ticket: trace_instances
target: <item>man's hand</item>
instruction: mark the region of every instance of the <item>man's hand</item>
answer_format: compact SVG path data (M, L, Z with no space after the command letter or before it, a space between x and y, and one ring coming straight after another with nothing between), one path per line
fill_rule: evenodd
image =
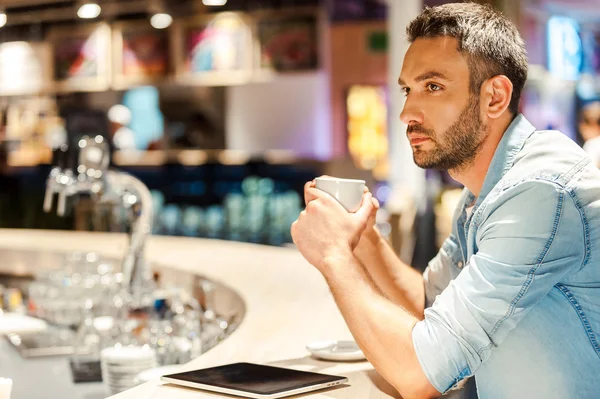
M365 230L361 236L359 241L356 247L360 247L362 242L368 239L366 236L369 234L374 233L374 229L376 224L376 216L379 209L380 205L378 201L375 197L370 197L373 204L373 208L369 216L366 226ZM306 183L304 187L304 195L305 205L314 200L318 198L313 194L312 189L316 188L316 182L317 181L313 180ZM369 189L365 185L364 194L369 193ZM320 177L329 177L331 176L324 175Z
M330 195L313 187L308 186L305 192L305 198L309 198L306 208L300 215L297 221L292 224L291 233L294 242L304 257L324 274L329 259L338 259L347 255L351 255L366 228L374 209L374 204L372 200L372 196L368 191L364 194L361 206L356 213L349 213Z

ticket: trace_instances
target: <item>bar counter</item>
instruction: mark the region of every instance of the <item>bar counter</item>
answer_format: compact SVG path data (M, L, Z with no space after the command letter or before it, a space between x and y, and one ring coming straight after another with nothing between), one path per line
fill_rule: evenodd
M226 285L237 292L245 303L246 313L239 327L221 343L182 367L184 371L236 362L252 362L345 376L349 378L349 384L303 396L313 398L374 399L399 397L395 390L379 375L367 361L340 363L317 360L310 355L304 346L312 341L330 339L353 339L321 274L305 261L297 250L290 248L269 247L251 244L192 238L151 236L147 245L147 257L152 264L159 264L178 270L201 275ZM122 234L0 229L0 248L19 250L31 250L61 252L76 251L92 251L108 257L121 257L126 247L126 236ZM231 396L206 393L198 390L176 387L155 380L111 397L117 399L148 399L152 398L191 399L226 397ZM0 272L21 275L29 274L31 265L9 265L5 263L0 266Z

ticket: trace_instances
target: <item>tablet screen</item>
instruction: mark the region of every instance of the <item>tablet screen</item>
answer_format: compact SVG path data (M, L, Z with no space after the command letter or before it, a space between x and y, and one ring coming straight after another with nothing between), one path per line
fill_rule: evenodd
M189 382L248 392L256 394L269 395L285 392L291 390L319 384L334 382L346 378L342 377L269 366L247 363L237 363L228 365L163 376L168 378L181 380Z

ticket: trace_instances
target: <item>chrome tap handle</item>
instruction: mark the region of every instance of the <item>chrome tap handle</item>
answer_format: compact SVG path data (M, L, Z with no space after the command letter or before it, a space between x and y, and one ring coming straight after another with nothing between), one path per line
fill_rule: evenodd
M54 195L60 190L63 173L63 170L67 167L68 145L65 143L53 149L52 160L52 168L46 182L46 189L44 198L43 209L46 213L50 212L52 208L54 200Z
M76 181L73 177L73 173L69 168L62 173L58 174L56 177L56 184L55 189L58 193L57 212L57 216L63 217L66 213L67 202L67 198L77 193Z
M52 169L47 179L46 184L46 188L43 206L43 210L47 213L51 211L53 204L53 198L56 193L58 188L57 186L60 182L59 177L62 173L60 166L56 166L52 168Z
M49 184L47 184L43 205L43 211L47 213L51 211L53 203L54 191L53 187Z
M57 213L58 216L62 217L65 215L66 211L66 200L67 194L65 189L61 189L58 194Z

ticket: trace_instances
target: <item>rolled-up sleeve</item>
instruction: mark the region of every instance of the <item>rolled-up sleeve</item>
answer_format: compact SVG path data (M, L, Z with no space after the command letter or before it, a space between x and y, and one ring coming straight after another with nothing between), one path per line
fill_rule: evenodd
M430 308L425 309L424 320L416 324L412 333L414 347L421 366L432 385L440 392L445 392L466 377L472 375L531 309L571 270L581 267L586 254L585 243L584 216L568 190L546 181L530 181L509 188L488 199L487 212L481 214L475 240L478 249L458 276L449 283Z

